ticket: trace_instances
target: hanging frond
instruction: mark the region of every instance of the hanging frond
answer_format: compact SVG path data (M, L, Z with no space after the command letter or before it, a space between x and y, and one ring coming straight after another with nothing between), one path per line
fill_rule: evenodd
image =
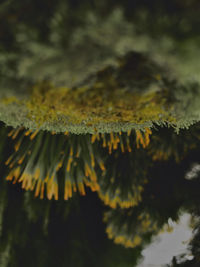
M94 151L94 147L90 141L90 135L75 135L67 133L63 134L56 134L43 131L34 131L26 130L23 128L13 129L8 135L14 140L15 146L14 144L15 151L7 160L5 164L9 167L10 171L5 179L11 181L14 183L19 182L25 190L30 190L35 191L35 197L39 196L43 199L45 190L48 199L58 199L58 176L61 174L64 178L64 200L72 197L73 192L79 191L81 195L85 195L85 185L89 186L93 192L94 191L98 190L97 175L95 169L95 165L100 165L100 169L103 166L101 162L96 161L95 154L98 158L98 151Z
M149 213L144 211L140 212L132 208L132 209L125 210L121 211L117 210L113 210L109 211L104 214L104 221L106 224L106 231L108 238L113 240L116 244L120 244L128 248L133 248L145 243L145 238L154 234L159 231L157 224L151 217Z
M146 156L146 152L142 148L137 150L136 141L134 146L131 146L132 150L124 152L123 153L119 150L117 150L110 155L107 159L105 163L106 169L107 171L103 173L98 181L100 188L98 192L99 197L103 200L104 203L112 208L117 208L118 206L122 208L127 208L135 206L142 200L143 187L148 180L148 176L147 172L148 168L148 160ZM140 163L144 161L146 165L144 169ZM133 138L134 137L130 136L130 143L133 143Z

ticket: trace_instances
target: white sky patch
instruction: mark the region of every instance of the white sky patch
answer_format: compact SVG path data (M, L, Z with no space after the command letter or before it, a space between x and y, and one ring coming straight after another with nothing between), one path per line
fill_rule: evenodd
M173 256L177 256L183 253L188 253L188 257L192 257L188 251L187 246L189 242L192 237L192 230L189 226L191 216L185 212L180 218L179 223L174 223L170 218L168 224L175 229L170 233L164 232L158 235L150 245L145 248L142 252L144 258L140 264L136 267L160 267L165 266L171 262Z
M185 176L185 179L190 180L197 178L200 172L200 164L198 163L194 163L191 168L190 171L187 172Z

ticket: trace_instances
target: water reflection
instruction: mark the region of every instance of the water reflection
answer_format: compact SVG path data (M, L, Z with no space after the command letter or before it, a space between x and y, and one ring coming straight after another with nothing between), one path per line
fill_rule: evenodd
M4 179L8 175L9 167L3 164L13 151L13 140L6 136L10 129L1 124L1 155L0 224L1 235L0 240L1 266L88 266L136 266L141 257L142 250L161 232L165 230L172 231L168 218L177 223L183 211L192 215L191 225L195 231L189 246L193 259L188 259L186 255L180 255L173 259L173 266L197 266L199 258L199 188L200 184L198 164L199 160L200 134L199 124L194 125L188 130L183 130L177 135L173 129L159 128L152 133L151 141L148 147L133 148L131 152L125 152L118 149L109 154L106 148L100 148L100 154L105 154L105 167L108 171L108 175L97 171L100 193L93 192L87 187L85 196L81 196L77 193L69 200L49 200L44 196L44 200L36 199L31 191L24 192L19 184L14 179L14 185ZM117 201L113 200L112 196L117 197ZM62 173L58 179L62 179ZM102 197L102 191L106 197Z
M190 226L191 215L186 213L185 213L179 217L179 221L176 223L171 220L171 217L168 221L168 225L167 223L166 226L170 225L172 231L167 231L167 229L155 236L150 244L142 251L143 259L137 267L145 267L152 266L156 267L165 266L170 263L174 255L178 255L185 254L183 259L191 259L192 256L190 250L188 249L188 245L192 237L192 229Z

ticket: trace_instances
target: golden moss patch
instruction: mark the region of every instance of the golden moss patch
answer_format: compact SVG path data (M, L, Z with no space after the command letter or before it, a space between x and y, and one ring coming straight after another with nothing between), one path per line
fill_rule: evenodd
M113 81L104 86L106 84L96 83L91 87L85 87L72 89L66 88L56 88L49 84L44 83L34 87L31 98L26 103L29 113L29 118L37 123L37 125L41 125L46 122L52 122L64 117L66 119L66 123L77 124L83 123L89 126L95 125L99 123L116 123L120 122L125 123L133 123L142 124L151 121L163 121L174 122L174 120L170 115L170 107L166 108L165 109L167 100L165 92L145 92L141 93L135 92L127 92L123 89L117 88L115 82Z
M14 103L19 103L19 99L18 101L17 97L13 96L9 97L7 97L2 99L2 103L6 105L8 105Z

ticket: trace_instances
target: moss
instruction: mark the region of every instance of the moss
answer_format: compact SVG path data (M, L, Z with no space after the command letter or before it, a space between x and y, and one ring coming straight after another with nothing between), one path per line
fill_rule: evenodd
M116 87L115 81L111 81L110 83L106 84L95 83L91 88L85 87L73 89L63 88L54 88L49 85L44 85L34 88L33 93L30 100L25 103L27 107L29 118L35 122L39 127L47 121L51 123L58 121L60 117L66 117L65 125L68 123L76 125L83 124L93 128L100 123L127 123L143 124L150 121L154 122L159 120L164 121L173 121L169 114L165 109L166 99L163 95L157 92L143 93L133 92L124 92L124 90Z
M47 92L43 93L39 89L34 91L30 99L21 102L12 100L3 99L4 109L5 111L7 105L8 116L15 106L16 110L15 115L21 110L24 114L20 115L24 117L21 121L22 125L25 121L25 127L28 127L27 120L29 120L30 128L34 129L39 128L47 129L47 125L51 125L51 131L61 132L69 131L73 132L72 128L76 128L83 133L87 127L89 132L95 132L95 127L98 132L106 132L117 131L134 128L134 125L138 125L139 129L142 129L149 124L156 122L164 123L166 122L173 123L176 121L165 108L166 99L156 92L143 94L133 93L124 93L123 90L116 89L113 95L108 95L106 90L99 89L99 88L92 90L85 88L80 88L75 90L64 88L50 88ZM115 130L110 130L112 125L118 125ZM53 128L58 124L60 124L60 128ZM6 118L5 114L1 114L4 116L4 122ZM14 119L14 114L10 114Z
M147 127L150 128L154 125L152 124L163 125L167 124L179 128L183 128L188 125L193 124L196 120L185 119L181 117L177 118L176 113L174 113L175 105L168 103L168 97L165 92L144 92L146 93L130 92L126 93L120 89L110 90L114 93L109 95L106 90L97 88L93 89L87 88L70 89L66 88L57 88L50 86L48 91L44 93L37 87L36 91L34 90L30 98L23 100L14 97L0 99L0 120L10 126L17 127L23 126L32 130L41 129L50 131L61 132L69 131L76 134L102 132L114 132L127 131L133 129L137 129L142 130Z

